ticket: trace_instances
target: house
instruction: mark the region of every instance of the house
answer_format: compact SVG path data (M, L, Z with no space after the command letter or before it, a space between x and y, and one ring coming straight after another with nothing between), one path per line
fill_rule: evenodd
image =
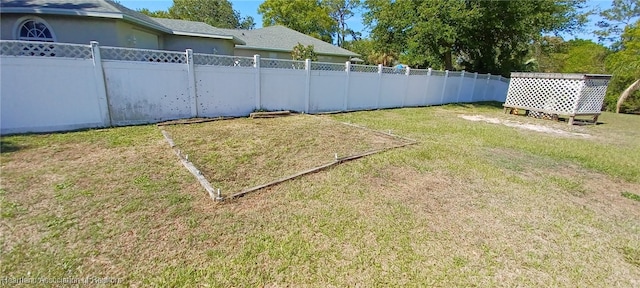
M251 56L258 54L265 58L291 59L291 52L294 46L300 43L304 45L313 45L320 61L343 63L359 55L282 26L275 26L252 30L224 29L214 27L202 22L149 17L110 0L0 0L0 40L20 40L87 44L91 41L97 41L103 46L180 51L191 49L197 53L243 56Z
M87 44L91 41L97 41L103 46L110 46L134 48L182 51L188 48L200 53L211 53L215 50L218 54L233 55L234 44L242 44L242 41L230 35L221 34L217 29L204 23L194 22L191 26L192 30L185 31L171 21L159 21L109 0L0 0L1 19L0 40L23 40Z
M358 54L307 35L280 25L276 25L253 30L241 30L225 29L225 33L242 40L243 44L235 44L234 56L250 56L258 54L265 58L286 59L291 59L291 54L293 47L300 43L304 45L313 45L315 53L318 55L318 61L325 62L336 62L343 63L360 55Z

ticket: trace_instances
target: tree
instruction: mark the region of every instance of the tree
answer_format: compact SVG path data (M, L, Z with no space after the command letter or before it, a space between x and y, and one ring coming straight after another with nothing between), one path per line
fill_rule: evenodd
M336 24L335 37L337 42L337 46L344 47L345 43L345 36L353 33L353 31L349 29L346 23L347 20L354 16L353 10L358 8L360 5L360 0L325 0L321 3L329 8L329 16L334 20Z
M534 41L535 42L531 46L529 59L524 64L530 64L525 71L532 71L550 73L558 72L562 71L565 61L568 56L567 51L568 50L567 43L561 37L555 36L544 36Z
M146 8L143 8L138 10L138 12L139 12L146 15L151 17L162 18L172 18L170 14L166 11L162 10L150 11L150 10Z
M194 21L204 22L214 27L227 28L234 28L239 27L239 20L229 1L225 0L174 0L173 4L169 9L169 13L173 18Z
M300 61L304 60L309 59L313 61L317 61L318 58L314 50L314 46L312 45L304 46L303 44L299 43L297 45L293 47L292 52L292 59Z
M634 113L640 112L640 84L639 84L640 76L640 19L633 24L626 27L621 37L620 50L606 57L606 64L607 70L614 75L608 87L606 102L608 110L615 110L619 112Z
M607 42L614 43L615 47L625 27L632 24L635 18L640 17L640 3L636 0L613 0L612 7L600 12L600 16L605 19L595 24L601 29L593 32L597 35L600 42Z
M151 11L144 8L137 11L152 17L178 19L203 22L215 27L224 28L229 28L252 29L256 26L253 17L241 17L240 13L232 8L231 3L227 0L174 0L173 5L166 11L159 10L157 11Z
M601 74L606 73L605 60L609 53L609 51L605 46L593 42L590 40L577 39L566 42L566 56L564 59L563 64L558 72L567 73L578 73Z
M266 0L258 7L258 13L262 15L263 19L263 26L282 25L297 31L317 38L327 42L332 43L332 35L336 28L337 24L329 15L329 10L327 6L322 5L319 0Z
M372 28L372 37L378 46L389 48L406 59L411 66L453 69L455 65L471 71L508 75L512 70L521 70L527 61L531 44L545 32L570 31L581 26L586 20L586 15L579 12L584 0L497 1L481 1L477 0L459 1L437 0L411 1L377 0L366 0L365 5L369 10L364 16L365 23Z

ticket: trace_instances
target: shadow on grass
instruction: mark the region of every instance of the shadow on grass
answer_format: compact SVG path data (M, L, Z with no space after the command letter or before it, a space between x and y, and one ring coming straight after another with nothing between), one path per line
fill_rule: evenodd
M6 153L15 152L21 149L26 148L10 141L2 140L0 140L0 153Z
M501 109L503 109L503 102L491 101L483 101L483 102L461 103L453 103L445 104L445 105L453 107L458 107L470 109L479 108Z

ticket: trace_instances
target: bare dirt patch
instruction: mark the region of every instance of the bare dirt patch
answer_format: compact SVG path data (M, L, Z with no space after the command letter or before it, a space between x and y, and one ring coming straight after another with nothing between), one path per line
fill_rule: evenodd
M480 121L493 124L499 124L511 127L545 133L561 136L569 137L573 136L586 138L590 138L591 135L583 133L570 132L541 125L527 123L523 123L515 121L506 120L478 115L460 115L461 118L472 121Z

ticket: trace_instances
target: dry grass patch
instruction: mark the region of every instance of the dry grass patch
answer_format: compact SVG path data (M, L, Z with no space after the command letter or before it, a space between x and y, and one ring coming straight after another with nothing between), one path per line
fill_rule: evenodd
M269 119L254 119L244 118L178 126L167 126L162 128L170 133L177 147L198 167L213 186L222 189L223 195L230 195L243 189L259 185L325 164L333 162L336 156L340 158L406 143L396 138L345 125L323 116L297 115L288 117Z
M623 192L635 193L640 186L640 138L634 137L640 118L605 113L601 118L602 125L577 127L593 137L586 139L560 137L508 127L459 119L460 114L510 119L499 106L454 105L438 107L359 112L327 117L415 138L419 144L380 153L283 183L238 200L215 204L181 165L154 125L80 132L2 137L1 227L1 272L8 277L67 277L106 276L123 278L123 286L213 287L300 286L421 286L636 287L640 278L640 202L622 196ZM249 185L235 170L261 177L261 171L282 169L276 176L287 173L285 167L333 160L333 153L353 153L390 143L377 144L369 134L359 136L330 120L296 117L254 120L244 119L171 127L175 139L185 141L181 148L191 147L190 160L203 161L199 151L218 154L213 162L236 167L219 176L228 187ZM256 138L256 128L269 132ZM539 126L552 122L530 119ZM291 124L299 129L285 130ZM267 164L274 157L278 163Z

